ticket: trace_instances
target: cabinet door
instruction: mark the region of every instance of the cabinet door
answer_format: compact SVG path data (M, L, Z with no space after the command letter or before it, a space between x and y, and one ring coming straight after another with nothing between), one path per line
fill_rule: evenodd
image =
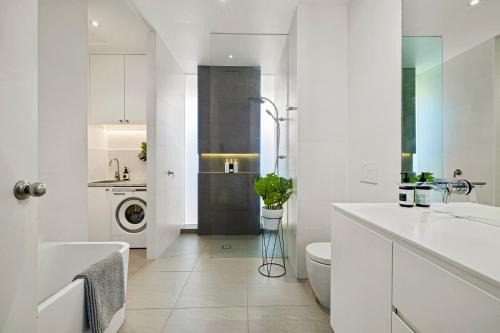
M125 55L125 122L132 124L146 124L147 86L147 80L146 55Z
M104 187L88 187L88 194L88 235L89 241L102 241L104 242L112 240L111 234L112 218L110 191L110 188Z
M331 233L332 249L331 309L331 323L335 332L342 333L353 333L368 332L391 333L391 320L392 306L391 302L392 252L392 242L358 223L334 211Z
M431 333L451 332L456 333L496 333L500 332L500 300L427 260L398 245L394 245L394 264L393 291L394 305L405 320L420 332Z
M90 124L121 124L124 120L124 55L89 55L89 102Z

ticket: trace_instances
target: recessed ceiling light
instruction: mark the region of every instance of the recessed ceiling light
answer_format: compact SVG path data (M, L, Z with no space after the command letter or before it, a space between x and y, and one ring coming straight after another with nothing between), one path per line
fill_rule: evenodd
M91 23L92 26L97 27L99 26L99 22L95 20L92 20Z
M231 54L229 54L228 57L229 59L233 59L233 55Z
M470 0L469 2L469 6L476 6L480 4L481 0Z

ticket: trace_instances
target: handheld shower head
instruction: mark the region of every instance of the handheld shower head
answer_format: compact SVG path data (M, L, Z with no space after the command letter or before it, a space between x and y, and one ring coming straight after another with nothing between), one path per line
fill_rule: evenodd
M273 115L272 114L268 109L266 109L266 113L273 118L273 120L277 123L278 123L278 119Z

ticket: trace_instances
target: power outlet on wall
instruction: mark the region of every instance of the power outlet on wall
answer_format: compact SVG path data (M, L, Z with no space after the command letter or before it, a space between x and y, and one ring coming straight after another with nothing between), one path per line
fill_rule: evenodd
M361 163L360 170L360 182L370 184L374 184L374 185L378 184L378 163L374 161L364 161Z

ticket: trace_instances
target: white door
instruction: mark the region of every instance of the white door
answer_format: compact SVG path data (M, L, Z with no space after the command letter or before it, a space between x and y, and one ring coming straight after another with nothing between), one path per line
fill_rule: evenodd
M146 55L125 55L125 119L126 123L135 124L146 124L147 89L146 70Z
M37 151L36 147L37 131L37 0L1 0L0 6L0 180L0 333L13 333L36 332L37 296L37 240L38 235L36 219L36 198L19 201L13 196L13 186L20 179L31 181L37 180Z
M124 55L89 55L89 110L90 118L89 120L91 124L120 124L124 123L124 101L125 97L124 86Z

